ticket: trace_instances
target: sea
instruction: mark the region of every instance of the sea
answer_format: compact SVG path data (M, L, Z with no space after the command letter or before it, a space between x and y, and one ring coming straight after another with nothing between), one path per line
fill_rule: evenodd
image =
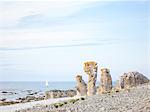
M26 96L31 94L32 93L38 92L37 93L39 94L35 94L38 96L43 95L45 91L52 90L62 90L75 89L75 85L76 83L72 81L73 82L48 82L48 86L46 85L44 81L38 82L21 82L18 81L14 82L0 82L0 99L15 100L18 98L21 98L26 97Z
M17 81L15 82L0 82L0 99L15 100L19 98L22 98L27 96L33 93L37 92L39 94L35 94L38 96L43 95L45 91L52 90L62 90L75 89L76 84L77 83L72 81L68 82L48 82L48 87L44 81L38 82L21 82ZM97 87L99 84L99 82L97 82ZM114 82L113 83L114 85Z

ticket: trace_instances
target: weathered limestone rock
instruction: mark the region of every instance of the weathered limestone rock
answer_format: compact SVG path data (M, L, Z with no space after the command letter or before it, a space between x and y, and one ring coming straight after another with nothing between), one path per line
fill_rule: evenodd
M45 94L45 99L54 98L55 98L56 94L55 96L53 91L46 91Z
M120 78L120 85L121 89L127 89L131 87L136 86L140 84L147 83L149 82L149 79L142 74L138 72L127 72L129 73L124 73Z
M96 62L92 61L88 61L90 62L85 62L84 65L84 70L88 75L88 79L87 90L87 94L88 96L92 96L92 95L96 94L96 86L97 72L97 67L98 67Z
M100 83L99 93L106 93L111 92L112 86L112 80L109 69L105 68L104 68L102 69L101 70L101 76L100 80L101 84Z
M72 97L76 95L76 90L49 90L51 91L46 91L45 94L45 99L55 98L68 97Z
M76 77L77 85L76 84L77 94L79 96L86 96L87 94L87 86L83 79L82 80L82 76L81 75L77 75Z

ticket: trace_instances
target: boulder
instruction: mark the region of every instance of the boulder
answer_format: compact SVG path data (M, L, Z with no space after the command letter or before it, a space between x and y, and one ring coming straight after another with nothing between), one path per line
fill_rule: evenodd
M2 99L0 99L1 102L2 100L2 102L7 100L4 98Z
M68 97L72 97L76 95L76 90L49 90L51 91L46 91L45 94L45 99L55 98Z
M65 93L67 94L64 94L68 97L73 97L78 93L74 90L66 90Z
M34 96L26 96L25 100L27 100L25 102L35 101L36 99L36 97Z
M97 74L97 70L98 66L96 62L92 61L87 61L89 62L85 62L84 65L84 70L88 76L87 92L87 95L90 96L97 94L96 93L96 84Z
M80 96L86 96L87 94L87 86L83 79L82 80L82 76L81 75L77 75L76 78L77 84L76 82L77 95Z
M110 74L110 70L106 68L102 68L104 69L101 69L101 73L100 82L99 91L100 95L102 93L107 93L111 92L112 88L112 79Z
M13 95L14 94L18 94L14 92L5 91L0 92L3 94Z
M120 78L120 88L123 89L127 89L131 87L146 83L150 82L149 81L149 79L142 74L138 72L127 72L129 73L124 73Z

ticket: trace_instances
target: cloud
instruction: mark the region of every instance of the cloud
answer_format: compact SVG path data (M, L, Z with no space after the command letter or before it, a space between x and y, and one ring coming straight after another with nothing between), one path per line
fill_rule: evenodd
M0 67L5 67L14 66L16 64L3 63L5 64L0 64Z
M77 47L81 47L92 46L96 46L109 45L116 44L120 43L120 39L116 39L110 40L105 39L93 38L94 39L88 38L84 38L86 39L72 40L73 41L60 42L52 43L48 45L44 44L41 46L39 44L35 45L28 46L24 46L20 47L22 46L18 46L14 47L16 46L10 47L0 47L0 51L6 51L21 50L28 50L41 49L56 48L62 48Z
M110 42L112 41L108 42L110 41L106 42L108 41L104 42L103 41L101 42L97 42L83 43L68 44L64 45L54 45L44 46L30 47L18 48L20 47L16 48L0 48L0 51L5 51L20 50L31 50L38 49L53 48L57 48L72 47L76 47L91 46L98 46L108 44L106 45L116 44L116 42Z
M0 2L0 22L1 20L0 27L3 28L8 28L12 26L14 26L20 23L21 22L25 22L21 20L25 19L34 18L35 20L35 15L41 15L37 17L39 18L40 16L42 17L54 19L67 16L82 9L88 6L89 2L78 2L72 1L68 2L62 1L49 1L39 2L41 1L33 2L14 2L10 2L6 1L8 2Z
M116 38L127 38L131 37L134 38L137 34L139 37L139 34L133 32L133 28L135 21L135 17L130 21L126 19L130 17L131 14L135 16L130 8L136 9L135 6L129 7L129 10L133 13L125 12L129 15L125 18L121 19L120 17L118 20L118 14L122 14L122 12L118 11L118 7L114 9L110 9L114 12L110 17L111 10L107 8L111 6L111 4L106 6L106 3L100 2L97 5L96 2L74 2L76 1L64 2L53 1L49 2L5 2L1 3L0 11L0 15L2 15L0 27L6 27L0 30L0 48L4 50L5 49L21 49L32 48L45 47L58 47L63 46L67 47L76 46L85 46L85 44L94 44L96 41L96 39L100 39L105 40L109 39L112 41ZM125 8L127 6L123 6L120 10ZM105 8L100 6L105 5ZM140 17L144 17L139 14ZM100 21L104 19L106 21ZM117 2L118 6L121 7ZM126 32L131 32L130 34ZM138 24L141 22L135 22L138 23Z

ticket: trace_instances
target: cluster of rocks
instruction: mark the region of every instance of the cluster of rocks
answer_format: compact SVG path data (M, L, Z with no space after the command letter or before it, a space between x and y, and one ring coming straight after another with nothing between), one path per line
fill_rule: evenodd
M35 107L17 111L15 112L110 112L108 111L115 112L149 112L150 108L150 83L149 79L142 74L138 72L132 72L124 73L116 83L114 87L113 87L112 83L112 79L110 74L110 70L107 68L102 68L100 69L101 73L100 79L100 83L98 87L96 87L98 64L93 61L89 61L84 63L84 70L87 75L88 75L88 81L86 85L86 83L83 79L81 74L80 76L79 73L76 77L76 90L66 90L68 91L60 90L56 90L46 91L45 96L46 99L52 98L71 97L76 96L74 95L85 96L93 96L91 97L84 97L87 99L81 100L77 99L70 101L73 103L63 102L59 102L56 104L52 105L48 105L37 107L35 105ZM130 90L128 91L120 91L122 90ZM135 87L136 88L131 88L131 87Z
M46 91L45 93L46 99L53 98L70 97L77 95L80 96L92 96L96 94L110 93L111 92L115 90L116 92L121 90L122 89L126 89L126 88L149 82L149 79L145 77L145 76L138 72L133 72L125 73L121 76L120 80L117 81L115 87L113 87L112 83L112 79L110 74L110 70L107 68L101 68L101 74L99 87L96 87L97 76L98 66L97 62L91 61L89 61L84 63L84 69L85 73L88 75L88 83L86 84L81 75L78 74L76 77L76 91L74 90L69 90L65 91L61 90L54 90Z
M146 83L138 86L134 88L131 88L130 92L124 91L117 93L110 93L98 95L95 95L91 97L88 97L84 100L79 100L77 99L70 102L71 101L60 102L55 105L56 104L36 106L32 108L24 109L15 112L149 112L150 110L150 83Z
M54 98L68 97L72 97L76 95L77 94L76 90L49 90L51 91L46 91L45 94L45 99Z
M4 91L0 92L3 94L10 95L18 94L16 92Z
M46 91L45 94L40 94L37 92L32 92L32 90L25 90L28 92L27 96L23 97L16 98L15 100L11 100L4 98L0 99L0 106L7 105L15 104L20 103L24 103L34 101L38 101L51 98L55 98L68 97L72 97L76 95L77 95L77 91L75 90L71 90L71 89L69 90L54 90ZM2 94L8 94L6 95L10 94L12 95L14 94L18 94L16 93L4 91L2 91Z
M43 96L34 96L30 95L25 97L24 97L16 99L17 100L8 100L4 98L2 99L0 99L0 106L7 105L15 104L20 103L24 103L34 101L38 101L46 99L45 98L44 94Z
M89 62L85 62L84 65L84 70L85 72L88 76L88 83L86 84L84 80L83 80L81 75L78 75L76 76L77 86L76 85L78 95L84 96L82 95L92 96L96 94L97 92L98 94L110 92L112 88L112 80L109 69L105 68L102 68L101 71L101 76L100 81L101 83L99 87L97 89L96 86L97 74L98 66L96 62L92 61L87 61Z
M82 100L77 99L67 102L58 102L57 104L41 106L40 107L34 106L36 107L20 110L15 112L110 112L108 111L115 112L149 112L150 108L150 83L149 79L142 74L138 72L132 72L124 73L116 83L114 87L113 87L112 83L112 79L110 74L110 70L107 68L101 68L100 70L101 74L100 79L100 83L98 87L96 87L98 64L93 61L89 61L84 63L84 70L85 72L88 76L88 81L86 85L86 83L83 79L81 74L80 76L79 73L76 77L76 90L53 90L47 91L45 92L45 96L40 99L58 98L65 97L72 97L76 95L83 96L93 96L91 97L83 97L86 99ZM34 100L34 102L36 98L32 97L28 97L24 99L20 99L21 102L25 101L29 102ZM128 91L120 91L122 90L130 90ZM135 87L136 88L131 88L131 87Z
M148 83L149 81L149 79L142 74L138 72L130 72L128 73L124 73L120 78L120 88L124 89L122 88L128 88L139 85L144 83Z
M37 96L39 97L33 96L26 96L25 98L21 98L15 99L18 101L22 103L34 101L38 101L46 99L45 98L45 96Z
M93 61L89 61L84 63L84 70L85 72L88 76L88 83L86 84L84 80L83 80L81 75L77 75L76 78L77 85L76 86L77 91L78 95L83 96L92 96L96 94L109 93L115 90L116 92L122 89L127 89L131 87L136 86L140 84L148 83L149 81L149 79L142 74L138 72L134 72L124 73L116 83L115 87L113 89L112 83L112 79L110 74L110 70L107 68L101 68L101 71L100 84L98 88L96 88L97 73L98 67L97 63Z

